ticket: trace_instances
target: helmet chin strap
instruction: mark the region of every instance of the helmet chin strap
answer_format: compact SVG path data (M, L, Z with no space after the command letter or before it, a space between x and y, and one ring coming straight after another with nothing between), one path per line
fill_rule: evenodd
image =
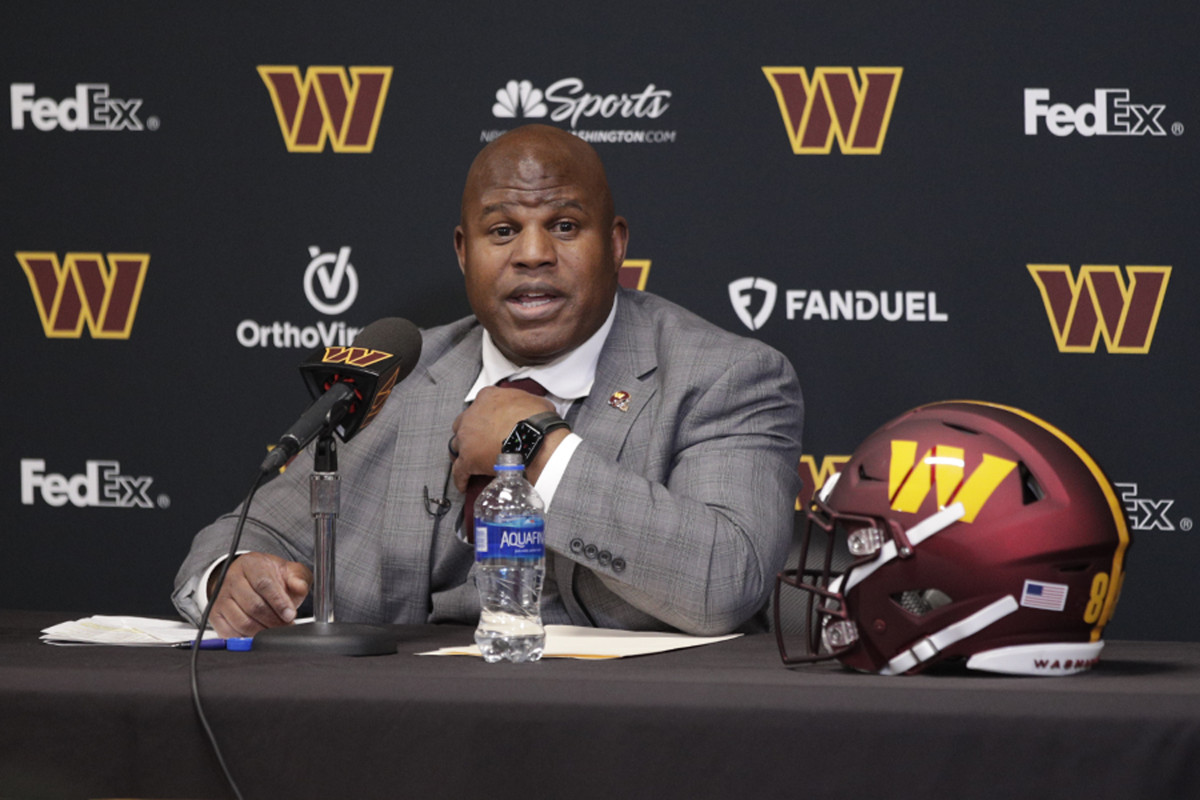
M947 647L980 631L1018 609L1019 605L1013 595L1007 595L976 612L918 641L905 651L894 657L879 671L880 675L899 675L936 656ZM959 520L965 515L965 507L961 502L957 502L927 517L904 533L914 548ZM885 564L899 556L897 543L893 539L882 546L876 560L850 570L844 577L840 576L830 589L844 594Z
M965 508L960 501L934 513L909 529L905 533L911 545L915 547L960 519L965 515ZM839 588L843 595L882 566L898 556L898 547L894 541L889 541L881 547L878 555L873 561L850 570L847 574L844 588Z
M933 634L918 641L910 648L891 659L886 666L878 672L882 675L896 675L904 673L916 666L935 657L947 647L980 631L1018 609L1019 605L1013 595L1006 595L969 616L950 625Z

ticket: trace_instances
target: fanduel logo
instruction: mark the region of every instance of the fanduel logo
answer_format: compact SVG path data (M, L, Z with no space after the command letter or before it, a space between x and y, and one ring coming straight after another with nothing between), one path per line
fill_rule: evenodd
M79 508L96 507L119 508L155 508L155 503L148 493L154 479L147 476L136 477L122 474L119 462L112 460L88 460L83 473L70 476L47 472L44 459L22 459L20 463L21 479L21 501L23 505L35 505L35 496L40 496L43 502L52 507L61 507L69 504ZM157 504L163 508L170 504L166 496L159 496Z
M80 338L85 324L94 339L129 339L143 286L150 256L146 254L112 253L67 253L61 264L56 253L24 251L15 254L29 281L45 334L48 338Z
M805 290L787 290L783 295L786 318L792 320L799 318L805 321L870 321L878 319L891 322L947 322L949 316L938 309L937 293L929 291ZM751 330L761 329L772 314L779 292L775 282L759 277L744 277L729 283L728 290L732 306L739 319ZM751 310L758 304L757 311Z
M1076 133L1086 137L1095 136L1164 136L1168 133L1160 120L1166 106L1161 104L1147 105L1129 103L1130 89L1095 89L1092 102L1073 107L1065 103L1049 104L1050 90L1045 88L1025 88L1024 93L1024 133L1031 136L1039 134L1039 120L1043 120L1047 131L1056 136L1063 137Z
M58 101L48 97L37 98L34 83L13 83L10 88L12 130L24 130L27 118L39 131L50 131L60 128L65 131L139 131L158 128L158 119L151 116L144 125L137 113L144 101L140 99L121 99L110 96L109 84L93 83L76 84L75 96Z
M1127 282L1119 267L1112 265L1083 265L1075 277L1067 264L1028 264L1027 269L1038 286L1060 353L1094 353L1102 335L1109 353L1148 353L1158 321L1172 268L1168 266L1126 266Z
M930 493L936 488L938 508L943 508L960 501L965 510L962 522L972 523L979 512L1003 480L1016 466L1016 462L984 453L980 463L969 476L965 477L965 451L961 448L936 444L918 458L917 453L918 442L906 440L892 440L889 473L889 495L892 509L902 512L916 513Z
M268 88L286 146L290 152L322 152L329 141L334 153L368 153L373 149L387 92L393 72L393 67L350 67L348 71L340 67L322 66L310 67L302 79L297 66L257 66L258 73Z
M763 72L773 88L794 154L829 154L835 139L842 154L880 154L884 143L903 69L899 67L860 67L857 80L850 67L822 67L814 69L811 79L804 67L762 67Z
M744 277L731 282L728 287L729 296L735 312L740 320L751 330L758 330L763 326L773 311L777 296L777 285L771 280L758 277ZM754 313L751 308L756 299L760 300L758 311Z

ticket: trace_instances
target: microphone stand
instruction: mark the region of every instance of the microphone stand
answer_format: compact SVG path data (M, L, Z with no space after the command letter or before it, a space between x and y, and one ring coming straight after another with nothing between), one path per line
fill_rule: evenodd
M334 560L337 518L340 508L340 478L337 471L336 444L330 426L325 426L316 441L313 472L310 478L310 510L314 520L314 585L313 589L314 619L312 623L270 628L259 632L254 638L254 649L303 651L357 656L393 654L397 652L396 633L387 627L336 622L334 607Z

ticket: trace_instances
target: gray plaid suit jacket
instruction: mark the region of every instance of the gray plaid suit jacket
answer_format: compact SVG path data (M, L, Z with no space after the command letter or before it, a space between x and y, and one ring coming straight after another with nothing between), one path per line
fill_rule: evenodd
M547 515L548 587L542 614L546 622L706 634L762 628L762 611L792 537L803 412L797 377L786 357L760 342L726 332L672 303L649 293L621 290L615 323L601 355L592 391L568 415L583 441L571 459ZM407 379L396 387L378 417L338 453L343 497L338 521L334 604L338 621L413 623L452 621L474 624L480 612L469 574L474 553L455 536L464 498L450 482L446 496L454 506L440 517L429 512L425 496L441 498L449 463L450 427L480 369L482 328L473 317L425 331L421 360ZM313 545L308 486L312 457L306 452L255 497L240 547L311 564ZM233 511L198 533L177 576L173 601L184 616L197 620L196 585L208 566L227 553L237 515ZM629 394L623 410L609 400L617 391Z

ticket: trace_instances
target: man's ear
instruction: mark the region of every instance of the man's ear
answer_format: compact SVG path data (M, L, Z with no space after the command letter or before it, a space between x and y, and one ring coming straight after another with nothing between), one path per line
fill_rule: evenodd
M461 271L465 273L465 234L461 225L455 227L454 236L454 244L455 250Z
M618 272L625 259L628 241L628 229L626 221L623 217L619 216L614 218L610 235L614 259L614 267Z

